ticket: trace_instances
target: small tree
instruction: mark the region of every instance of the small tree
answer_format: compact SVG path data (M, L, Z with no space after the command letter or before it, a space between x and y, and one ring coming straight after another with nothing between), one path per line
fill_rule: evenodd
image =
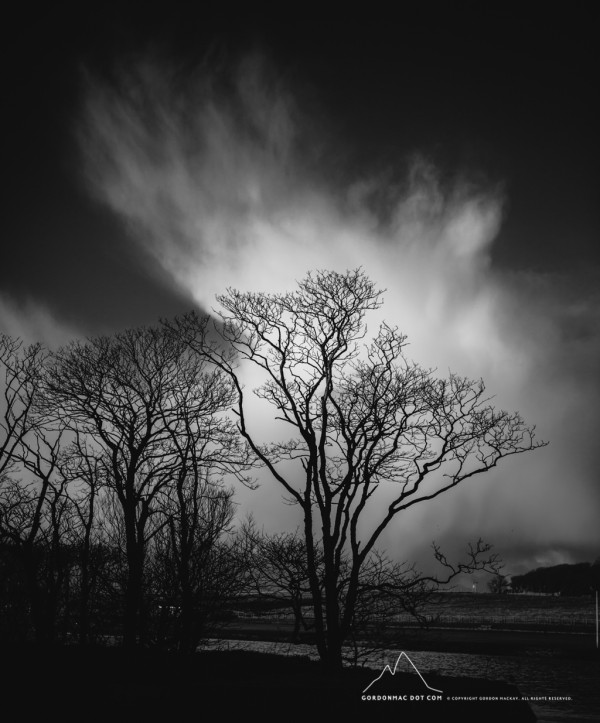
M72 441L63 451L61 462L61 471L64 478L70 481L69 495L72 502L74 511L72 528L65 542L70 542L77 562L75 578L73 582L74 613L78 641L83 646L94 640L93 617L97 616L97 600L103 572L107 559L111 557L104 542L100 524L101 517L98 513L103 493L107 490L110 465L110 461L95 448L85 436L75 429L72 435Z
M219 477L213 480L206 470L202 475L181 476L173 487L165 490L162 512L164 520L152 541L150 563L159 613L160 622L172 622L166 634L180 652L194 652L209 623L215 607L224 602L217 589L225 586L225 575L222 569L222 580L215 580L215 571L221 564L226 549L225 538L234 516L233 490L222 485Z
M249 570L249 578L253 589L261 598L281 604L290 608L294 617L294 624L292 632L292 642L298 642L301 629L308 630L309 626L302 608L310 604L312 596L304 535L297 531L270 535L257 530L252 519L242 528L242 534L247 537L251 552Z
M496 594L504 594L510 591L510 581L505 575L498 573L491 578L488 583L488 588L491 593Z
M390 646L390 622L393 626L398 615L403 613L409 615L422 626L427 626L434 606L442 600L439 591L458 576L480 571L495 573L503 567L502 561L496 553L491 552L492 546L479 539L476 544L469 543L466 553L458 563L450 561L437 544L432 543L436 565L436 574L425 574L413 563L399 563L375 548L361 567L350 637L352 643L354 660L367 657L373 652ZM346 576L343 581L351 579L352 566L350 562Z
M493 409L481 381L472 381L453 374L443 380L404 357L405 336L384 323L370 344L361 344L366 335L365 314L382 306L381 294L360 269L342 274L326 271L307 275L295 291L282 294L228 292L220 298L221 335L240 360L253 365L263 374L263 382L254 393L274 409L274 418L286 427L291 436L287 441L261 442L252 420L240 376L230 353L221 353L215 360L231 377L237 392L238 429L286 494L302 511L318 653L328 669L337 671L342 665L342 646L349 637L360 590L360 573L389 522L415 505L432 500L466 480L494 468L503 458L535 449L534 429L526 426L519 414ZM180 324L193 348L197 347L193 327L199 320L190 315ZM343 594L339 591L342 573L346 578ZM318 549L324 557L320 566Z

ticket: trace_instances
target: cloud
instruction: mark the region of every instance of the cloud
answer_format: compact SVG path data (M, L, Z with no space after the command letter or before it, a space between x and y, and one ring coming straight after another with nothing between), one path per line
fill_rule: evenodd
M27 344L40 342L52 349L66 343L75 336L75 330L56 318L48 309L36 302L30 301L23 304L18 304L8 297L0 295L0 331L15 338L20 338Z
M600 386L596 374L600 352L597 296L580 288L577 280L495 269L492 259L493 245L503 221L504 189L474 182L466 168L449 184L426 158L416 155L408 166L349 173L342 145L327 146L284 82L259 54L231 63L207 65L193 72L156 57L145 57L120 68L112 84L89 75L81 127L81 145L90 191L129 225L141 252L153 258L205 309L227 288L278 291L291 288L310 268L362 268L386 290L383 316L409 336L409 354L425 365L484 379L498 406L520 410L552 445L535 453L506 461L501 468L419 509L391 529L386 541L391 550L416 551L433 538L475 537L482 530L502 553L502 546L532 558L541 549L561 550L565 560L597 549L598 535L593 513L599 500L594 463ZM243 503L278 513L283 525L290 523L292 513L277 507L270 482ZM268 434L269 424L262 418L256 426Z

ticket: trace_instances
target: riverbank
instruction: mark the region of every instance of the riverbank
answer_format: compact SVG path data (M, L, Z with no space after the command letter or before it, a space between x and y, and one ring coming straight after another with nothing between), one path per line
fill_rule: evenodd
M263 721L304 720L322 715L354 714L359 716L422 721L459 717L463 721L536 721L528 702L522 700L516 687L507 683L464 678L445 678L431 674L423 678L402 671L400 664L394 676L389 669L378 681L379 672L362 669L345 670L336 676L325 675L319 664L306 658L288 657L243 651L230 652L214 651L183 656L157 651L136 651L129 654L118 648L63 648L43 649L30 646L2 650L6 673L3 678L4 702L10 697L12 710L21 710L25 719L51 715L70 720L125 719L174 720L192 716L230 719L238 715L259 716Z

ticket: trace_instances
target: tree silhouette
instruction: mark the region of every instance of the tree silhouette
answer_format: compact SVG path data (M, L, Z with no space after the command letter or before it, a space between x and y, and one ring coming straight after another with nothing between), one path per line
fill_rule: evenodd
M188 479L194 469L227 464L232 472L238 474L244 463L243 452L236 443L237 433L232 422L223 413L231 407L234 391L230 377L188 346L178 335L165 326L132 329L107 337L94 337L84 342L76 341L57 351L47 373L45 382L47 410L67 423L73 432L86 437L85 448L80 449L91 463L90 470L101 470L101 481L109 490L120 514L127 564L123 643L129 647L144 639L143 590L145 560L149 540L167 520L162 513L162 495L181 478ZM91 480L87 471L82 478Z
M510 581L506 576L499 573L490 579L488 583L488 588L491 593L496 594L504 594L508 592L510 588Z
M433 499L463 482L496 466L501 459L540 447L518 413L495 410L489 402L483 381L472 381L453 374L444 380L404 357L405 337L384 322L371 342L362 344L366 335L365 314L382 306L382 294L360 269L343 273L322 271L307 275L294 291L281 294L245 293L231 289L220 297L220 333L228 346L214 357L221 369L230 375L236 390L239 430L290 500L301 507L318 652L326 667L334 671L342 666L342 646L350 634L360 589L360 573L390 521L413 506ZM245 367L237 364L251 364L263 376L255 394L273 409L273 417L291 435L284 441L261 442L241 380ZM180 321L180 330L194 349L202 345L202 320L190 315ZM344 577L343 595L339 590L342 573ZM201 330L196 342L194 326Z
M40 344L25 346L21 340L12 338L0 332L0 387L3 396L2 413L0 420L0 479L9 473L16 463L22 442L35 428L39 421L35 413L35 408L40 392L41 382L48 353Z
M55 635L60 592L67 575L67 562L63 542L71 523L73 509L66 490L67 481L60 472L62 426L51 424L43 411L43 381L50 355L40 344L26 346L18 340L0 334L0 362L3 372L3 413L0 425L0 538L4 552L16 565L15 573L23 577L36 640L40 643L52 642Z
M224 486L219 478L211 479L209 470L197 470L197 474L186 475L182 472L173 486L166 489L163 496L162 513L166 524L161 524L152 541L151 560L153 583L161 609L159 627L170 629L161 631L160 636L181 652L191 652L195 650L217 607L226 603L219 591L231 586L223 563L229 549L224 538L229 531L235 511L232 489ZM235 569L234 575L239 578L239 570ZM232 559L230 568L237 568Z
M311 597L310 580L304 536L297 530L285 533L269 534L258 530L252 518L243 527L241 533L246 536L251 552L249 570L251 589L263 599L283 604L291 609L294 619L292 634L292 642L298 642L301 629L307 630L309 626L304 615L303 606L309 604ZM317 566L321 552L317 551Z

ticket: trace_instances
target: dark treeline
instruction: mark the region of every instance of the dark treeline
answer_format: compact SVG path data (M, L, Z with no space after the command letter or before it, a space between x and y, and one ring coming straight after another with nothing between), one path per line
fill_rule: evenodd
M38 345L28 347L6 336L0 337L0 359L4 402L0 451L0 542L2 634L19 639L33 636L38 643L73 640L86 644L106 635L121 637L125 645L166 644L183 650L194 649L203 629L218 616L224 601L239 592L244 582L244 551L231 528L234 512L232 480L250 484L246 474L252 463L228 414L233 386L225 375L193 351L167 327L138 329L70 344L52 354Z
M512 591L518 593L539 593L572 596L587 596L600 589L600 561L598 560L593 563L562 564L554 566L538 568L522 575L513 576L511 582Z
M6 336L1 336L0 358L3 374L2 464L0 482L0 632L5 640L87 644L120 640L126 647L155 646L190 652L242 603L287 606L294 617L292 640L311 627L304 616L312 601L305 540L298 532L267 535L251 520L235 525L234 482L253 486L250 474L256 462L229 413L233 400L232 380L203 354L191 349L171 327L141 328L71 344L52 353L38 345L27 346ZM357 605L353 634L364 633L370 621L403 610L417 611L434 590L412 567L394 562L377 553L362 571L363 592ZM322 574L322 549L316 566ZM206 333L208 320L204 318L200 332ZM207 350L212 343L203 337Z
M403 356L404 337L384 323L369 346L363 345L365 312L380 307L380 293L360 270L343 274L321 272L307 277L296 292L280 295L236 293L219 299L224 307L220 325L193 313L166 323L73 342L55 351L0 334L0 596L2 636L20 641L93 643L108 636L128 648L155 645L188 652L248 594L288 605L295 619L294 638L310 625L322 661L333 670L341 665L343 644L365 642L390 615L406 610L418 617L421 605L444 583L461 573L485 569L498 572L499 560L482 541L469 545L466 561L452 564L435 544L434 555L444 575L423 577L415 567L390 558L375 546L386 527L397 514L495 466L501 458L540 447L519 416L491 408L483 384L455 376L440 380ZM302 514L299 531L267 536L237 508L234 497L237 485L253 486L258 466L275 481ZM238 369L255 366L266 380L255 393L275 410L268 423L283 423L292 438L265 444L249 433L248 420L252 414ZM437 489L421 485L439 472ZM393 498L378 497L380 489L395 490ZM370 509L373 527L364 524Z

